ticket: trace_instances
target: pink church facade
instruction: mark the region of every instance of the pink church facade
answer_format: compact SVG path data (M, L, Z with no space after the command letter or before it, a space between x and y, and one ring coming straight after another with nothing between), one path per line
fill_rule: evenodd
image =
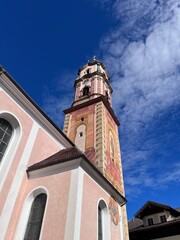
M127 222L123 213L126 200L122 193L120 193L74 144L43 112L21 88L3 68L0 68L0 117L2 132L4 137L0 144L4 144L2 148L2 154L0 162L0 239L3 240L39 239L43 240L56 239L72 240L85 239L89 240L100 239L128 239ZM39 214L40 221L32 228L33 220L29 223L32 211L36 214L38 210L31 210L39 196L43 197L39 201L43 205L42 210ZM5 143L5 137L8 135L7 124L11 127L11 138ZM35 232L39 231L39 235Z

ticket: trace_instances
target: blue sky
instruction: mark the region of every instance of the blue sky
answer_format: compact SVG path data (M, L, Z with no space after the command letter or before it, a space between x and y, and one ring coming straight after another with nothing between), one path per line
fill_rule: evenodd
M1 13L0 62L13 77L46 113L62 128L64 116L61 111L70 106L73 98L73 84L79 68L95 55L106 65L114 91L113 96L113 107L121 123L120 130L121 146L126 194L128 201L127 207L129 220L133 215L147 200L157 201L175 207L180 207L180 146L180 26L180 2L176 0L103 0L51 1L47 0L41 1L30 0L24 1L1 0Z

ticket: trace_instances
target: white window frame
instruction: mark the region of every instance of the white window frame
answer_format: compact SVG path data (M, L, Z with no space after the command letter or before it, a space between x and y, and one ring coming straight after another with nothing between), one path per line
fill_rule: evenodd
M16 230L14 240L23 240L24 238L25 233L29 217L29 216L31 209L32 204L34 201L34 200L38 195L43 193L47 195L47 198L44 213L42 223L40 236L39 240L41 240L45 219L48 203L49 195L48 191L45 187L41 186L40 186L37 188L32 190L25 200L22 208L20 216Z
M6 150L2 158L0 165L0 191L1 191L5 180L9 170L12 164L13 159L18 147L20 140L22 136L21 126L19 121L17 117L13 114L9 112L5 111L1 111L0 114L0 118L7 120L12 127L13 130L11 138L9 142Z
M106 240L112 239L110 237L110 218L108 208L106 203L104 199L99 199L97 206L97 240L98 240L98 232L99 228L98 223L98 208L101 203L101 200L103 205L104 203L104 207L101 208L102 216L102 232L103 238L101 239Z

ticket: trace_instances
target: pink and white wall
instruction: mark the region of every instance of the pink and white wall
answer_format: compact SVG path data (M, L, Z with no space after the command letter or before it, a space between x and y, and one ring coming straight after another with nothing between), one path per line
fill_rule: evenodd
M28 175L26 171L28 167L47 158L60 150L72 147L73 145L55 125L51 122L14 81L2 68L0 74L0 118L5 119L10 123L13 128L13 135L10 141L0 164L0 240L10 240L12 239L19 240L23 239L32 203L34 199L38 194L43 193L47 194L47 199L40 237L40 239L47 240L51 239L54 240L60 239L69 240L76 240L80 239L93 240L98 239L98 206L101 199L105 203L103 228L105 240L128 239L128 236L124 237L123 228L123 222L120 203L115 211L118 215L113 214L113 209L109 208L112 197L110 193L90 176L81 166L77 166L70 170L66 171L61 171L49 174L48 170L44 169L44 175L39 177L32 177ZM118 219L116 222L113 217Z

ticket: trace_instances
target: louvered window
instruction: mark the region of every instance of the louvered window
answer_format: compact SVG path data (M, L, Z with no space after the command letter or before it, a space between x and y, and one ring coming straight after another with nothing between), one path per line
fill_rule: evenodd
M13 130L11 126L8 121L7 121L4 119L0 119L0 161L1 161L4 154L8 146L10 139L11 139Z
M83 92L83 96L85 96L89 95L89 87L85 86L87 87L84 87Z
M47 199L47 195L43 193L39 195L34 199L34 200L32 205L30 213L26 230L24 240L39 240L40 234L43 218L46 202Z

